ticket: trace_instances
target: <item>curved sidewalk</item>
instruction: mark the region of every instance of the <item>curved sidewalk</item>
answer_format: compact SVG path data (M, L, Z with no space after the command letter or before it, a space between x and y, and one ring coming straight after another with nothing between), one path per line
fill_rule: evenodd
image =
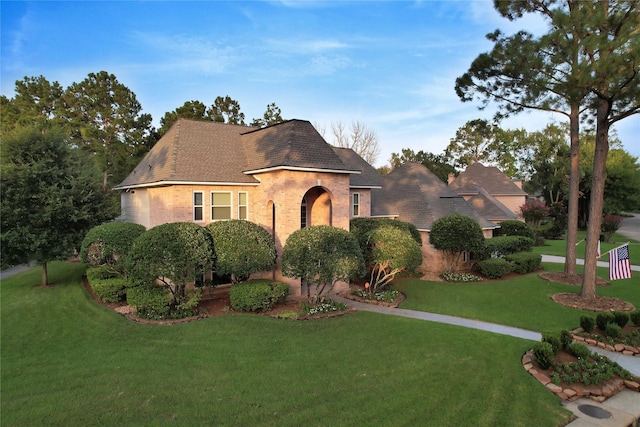
M541 333L493 323L427 312L389 307L355 301L336 295L331 297L336 301L344 303L351 307L361 311L366 311L415 319L453 325L495 333L533 341L540 341L542 338ZM607 351L599 348L594 348L590 348L614 361L634 375L640 376L640 357L626 356L619 353Z

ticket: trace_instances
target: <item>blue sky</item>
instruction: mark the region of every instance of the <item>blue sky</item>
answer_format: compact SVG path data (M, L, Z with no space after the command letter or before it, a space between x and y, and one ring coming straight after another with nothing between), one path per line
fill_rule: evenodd
M454 92L454 79L464 73L477 55L492 48L484 36L497 28L509 33L525 28L537 34L545 29L543 22L531 17L513 23L499 16L489 0L461 1L292 1L134 1L13 2L1 1L1 93L12 98L16 79L41 75L64 86L83 80L89 72L108 71L135 93L145 112L152 114L155 127L163 115L192 99L211 105L217 96L228 95L239 102L248 122L262 116L268 104L274 102L281 108L283 117L308 120L323 130L329 143L331 122L360 120L377 133L381 150L376 166L386 165L392 153L408 148L441 154L458 128L474 118L491 118L493 110L479 111L476 103L461 103ZM635 115L614 126L627 152L640 157L640 117ZM530 131L541 129L551 120L563 121L564 117L538 113L525 113L501 124L505 128L523 127Z

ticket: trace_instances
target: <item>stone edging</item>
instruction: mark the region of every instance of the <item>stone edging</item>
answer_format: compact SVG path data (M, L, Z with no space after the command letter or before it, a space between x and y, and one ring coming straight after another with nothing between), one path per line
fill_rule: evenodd
M522 364L526 371L535 378L549 390L555 394L563 400L573 401L582 397L587 397L594 401L602 403L608 398L625 389L628 388L634 391L640 391L640 384L637 382L618 378L612 379L600 385L592 386L587 386L580 384L573 384L564 388L553 383L547 375L537 370L533 364L533 350L530 350L522 356Z
M612 345L594 339L588 338L583 337L575 334L573 330L572 336L575 341L586 345L600 348L608 351L622 353L620 354L631 356L640 357L640 348L622 344L618 344Z

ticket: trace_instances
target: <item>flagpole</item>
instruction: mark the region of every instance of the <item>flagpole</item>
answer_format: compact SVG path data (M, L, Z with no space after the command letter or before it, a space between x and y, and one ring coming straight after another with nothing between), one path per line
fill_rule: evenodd
M612 251L616 250L624 246L629 244L630 242L631 241L627 242L617 247L612 249L609 251L607 252L610 253Z

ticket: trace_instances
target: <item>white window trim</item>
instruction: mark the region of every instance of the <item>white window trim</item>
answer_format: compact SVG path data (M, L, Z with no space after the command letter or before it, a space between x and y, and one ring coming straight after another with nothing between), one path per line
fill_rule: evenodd
M351 203L352 207L352 213L354 217L358 217L361 216L361 197L359 192L355 192L353 193L352 194L352 199ZM357 204L355 203L355 199L357 195ZM357 207L358 212L356 215L356 205Z
M233 219L233 207L234 201L233 196L233 192L229 191L210 191L210 199L211 203L210 210L211 221L223 221ZM230 213L229 218L221 219L215 219L213 213L215 207L230 207ZM213 200L213 194L228 194L230 198L230 205L214 205Z
M249 218L249 193L246 191L239 191L237 200L238 202L237 207L237 211L238 219L243 219L248 220ZM240 207L244 207L246 211L246 218L240 218ZM241 194L245 194L245 205L240 205Z
M192 220L195 222L204 222L205 220L205 213L204 209L205 205L204 192L202 191L193 191L192 194ZM196 218L195 211L198 206L202 209L202 218L198 220ZM201 194L202 201L202 205L196 205L195 200L195 194L198 194L197 193Z

